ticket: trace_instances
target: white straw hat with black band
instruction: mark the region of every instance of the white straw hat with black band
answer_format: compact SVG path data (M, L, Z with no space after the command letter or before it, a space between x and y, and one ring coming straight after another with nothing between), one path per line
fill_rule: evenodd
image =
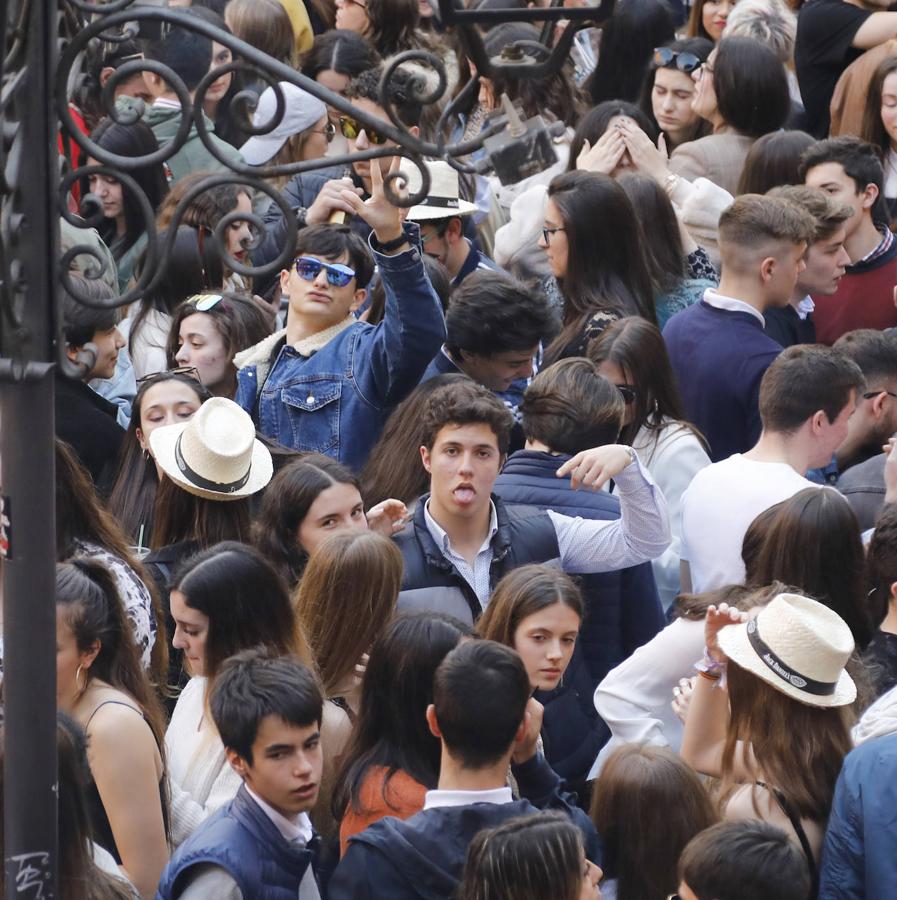
M429 171L431 180L428 195L421 203L410 208L407 215L408 220L418 222L470 215L479 209L476 205L459 198L459 172L444 161L428 161L424 163ZM420 188L421 179L417 170L413 169L408 175L408 192L413 193Z
M730 625L720 631L718 637L720 647L729 659L763 680L777 690L807 705L822 707L837 707L851 704L856 699L856 687L845 666L854 648L853 634L839 615L818 601L799 595L786 593L778 595L747 623Z
M155 460L169 478L190 493L209 499L225 501L249 497L268 484L274 472L270 452L256 437L252 419L238 404L226 398L214 397L205 402L188 422L160 427L151 432L149 439Z

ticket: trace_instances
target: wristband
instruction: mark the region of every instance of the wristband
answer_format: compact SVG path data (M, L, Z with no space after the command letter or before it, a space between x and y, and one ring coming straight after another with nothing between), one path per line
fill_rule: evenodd
M714 682L718 687L726 687L726 663L717 661L710 656L706 646L705 648L703 658L694 665L694 668L698 674L706 679Z
M376 248L378 252L386 254L392 253L405 244L409 242L407 235L403 232L399 237L386 242L381 242L374 236L377 246Z
M671 172L666 175L664 180L663 187L668 196L672 194L679 181L679 176L676 174Z

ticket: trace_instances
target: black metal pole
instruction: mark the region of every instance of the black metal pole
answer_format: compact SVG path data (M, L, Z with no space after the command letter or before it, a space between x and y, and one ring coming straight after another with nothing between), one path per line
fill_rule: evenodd
M52 96L58 22L56 0L20 0L10 5L26 15L24 31L16 36L24 42L23 52L6 61L18 71L4 73L4 79L15 78L12 105L3 107L3 135L10 143L4 162L2 252L10 278L2 280L4 307L0 369L0 472L10 550L3 564L4 840L4 896L44 900L58 896L56 708L54 385L59 216L55 196L59 179L55 106Z
M4 651L4 813L5 896L38 900L55 897L57 857L56 770L55 573L53 365L31 363L23 381L0 381L0 457L9 528L11 558L4 560L3 621Z

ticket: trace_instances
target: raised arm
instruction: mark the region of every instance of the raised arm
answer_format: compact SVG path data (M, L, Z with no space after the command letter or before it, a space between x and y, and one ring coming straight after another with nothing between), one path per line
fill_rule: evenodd
M372 195L366 202L347 190L342 195L347 204L373 228L371 246L386 295L384 319L373 331L370 338L359 349L360 358L355 368L356 381L365 397L374 407L385 408L393 406L415 387L426 368L438 352L445 338L445 326L440 302L426 274L414 224L403 225L402 211L390 203L383 188L383 178L378 165L372 165ZM399 171L400 158L395 158L390 169L391 174Z
M853 38L852 45L855 49L866 50L876 47L897 36L897 12L875 12L859 28Z
M569 517L547 511L556 529L562 567L567 571L577 573L614 571L656 558L669 546L671 538L666 503L662 493L642 466L634 450L621 445L608 445L579 453L563 464L557 471L558 477L570 476L572 487L599 490L613 478L617 487L621 508L621 516L619 520L603 521Z

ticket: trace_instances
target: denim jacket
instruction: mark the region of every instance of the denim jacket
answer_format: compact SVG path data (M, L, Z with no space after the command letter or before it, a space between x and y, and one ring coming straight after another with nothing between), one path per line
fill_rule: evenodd
M408 223L405 227L413 248L393 257L372 251L387 296L383 321L375 326L350 318L293 346L285 345L285 330L275 334L235 357L238 373L237 402L252 415L261 433L299 451L326 453L357 471L363 466L389 412L414 388L445 339L445 327L440 302L424 271L416 226Z

